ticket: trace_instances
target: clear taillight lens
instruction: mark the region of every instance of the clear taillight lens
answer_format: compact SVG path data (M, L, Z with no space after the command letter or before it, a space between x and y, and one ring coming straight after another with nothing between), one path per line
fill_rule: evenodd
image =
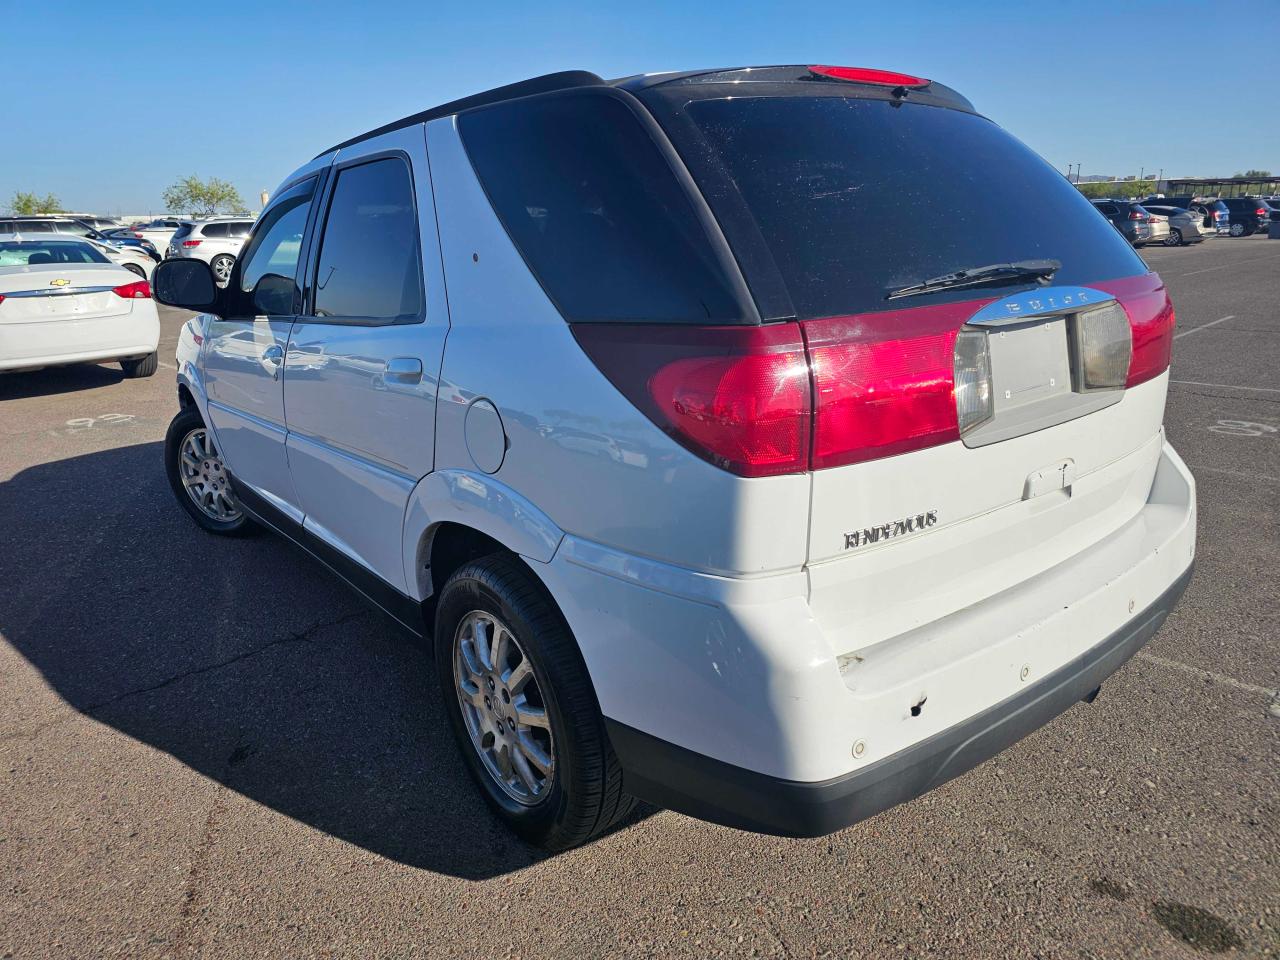
M1077 389L1083 391L1123 389L1128 378L1132 353L1132 336L1128 316L1119 304L1114 302L1096 309L1080 312L1074 316L1074 345Z
M994 417L994 407L990 359L986 334L983 330L961 330L956 339L954 366L954 394L960 434L963 435Z

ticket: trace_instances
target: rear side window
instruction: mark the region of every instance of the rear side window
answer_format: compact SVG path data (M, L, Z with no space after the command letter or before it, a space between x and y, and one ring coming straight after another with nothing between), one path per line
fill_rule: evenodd
M53 224L48 221L17 221L17 232L24 234L37 233L51 233L55 232Z
M390 322L419 319L423 310L418 228L412 182L407 164L396 156L341 169L332 193L322 237L316 275L314 312L317 317L358 318Z
M723 205L744 203L754 222L754 240L730 238L732 245L762 240L772 254L797 315L802 319L885 310L887 291L961 269L1028 259L1055 259L1062 263L1054 284L1082 284L1144 273L1147 268L1121 236L1098 217L1088 201L1055 169L994 123L970 113L927 105L831 96L775 96L694 100L684 107L695 128L672 131L680 149L713 205L728 233L745 218ZM994 288L933 293L923 300L942 302L1000 293Z
M228 234L228 228L226 224L220 223L208 224L203 227L201 231L203 236L213 238L225 238Z
M497 214L523 258L565 318L573 322L734 322L744 314L709 248L711 244L688 198L658 147L630 108L612 96L597 93L559 95L492 107L461 115L458 124L471 162Z

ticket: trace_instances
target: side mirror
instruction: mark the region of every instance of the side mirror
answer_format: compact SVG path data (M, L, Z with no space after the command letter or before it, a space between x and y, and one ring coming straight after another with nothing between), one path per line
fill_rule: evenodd
M211 268L204 261L192 259L171 259L160 262L154 269L151 282L154 299L163 304L199 312L210 310L216 305L218 292Z
M294 279L280 275L268 273L262 276L255 284L252 297L254 315L262 316L287 316L295 313L295 299L298 289Z

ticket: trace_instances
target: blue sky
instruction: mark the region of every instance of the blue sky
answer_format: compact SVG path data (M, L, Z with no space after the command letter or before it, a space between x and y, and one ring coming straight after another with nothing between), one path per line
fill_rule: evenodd
M873 2L658 2L631 3L365 2L88 2L16 3L2 9L10 49L5 98L0 103L0 209L18 189L54 193L71 209L99 212L160 212L162 188L186 173L229 178L251 206L297 164L348 136L439 102L542 73L581 67L610 78L645 71L770 63L831 63L896 69L946 82L1060 168L1081 162L1084 174L1164 170L1171 175L1227 175L1252 166L1280 172L1280 133L1274 94L1280 82L1261 62L1276 27L1277 0L1164 0L1156 3L1032 0ZM1259 40L1257 62L1240 60L1241 43L1213 30L1231 23ZM16 61L49 64L25 79Z

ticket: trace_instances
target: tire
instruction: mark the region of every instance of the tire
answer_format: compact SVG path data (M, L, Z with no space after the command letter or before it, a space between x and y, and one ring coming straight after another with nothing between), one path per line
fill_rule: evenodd
M549 851L562 851L585 843L609 829L632 810L636 802L622 790L622 772L605 731L601 713L577 643L550 596L518 557L500 553L470 562L452 575L438 596L434 629L434 654L438 681L463 760L487 804L525 841ZM505 787L488 764L497 765L503 751L520 761L535 780L543 773L530 759L519 759L513 743L524 737L535 739L543 759L551 758L550 773L532 790L514 769ZM513 724L513 717L536 713L540 704L547 727L546 735L536 726L516 728L498 744L491 730ZM504 632L502 660L495 665L479 652L484 632L492 639ZM507 685L527 659L532 675L509 700ZM468 671L467 662L490 665L489 682ZM470 699L468 685L484 697L493 696L492 708ZM481 737L472 732L478 719L489 726ZM471 661L464 654L470 642Z
M142 267L133 263L128 263L123 265L125 269L130 271L141 278L146 280L146 274Z
M1183 245L1183 238L1180 230L1175 228L1170 231L1164 242L1166 246L1175 247Z
M1246 235L1246 229L1243 224L1233 223L1229 227L1229 234L1233 237L1240 237Z
M223 254L214 257L210 262L210 267L214 275L215 283L219 286L224 286L229 282L231 271L234 265L235 259L228 255Z
M120 363L126 378L135 379L152 377L158 370L158 352L153 352L145 357L137 359L121 360Z
M255 532L257 528L234 503L234 498L225 482L227 475L221 464L221 458L215 446L205 447L210 467L216 461L219 469L214 470L204 467L205 459L200 460L206 488L210 482L217 482L223 494L221 502L229 502L236 508L223 518L215 515L218 511L202 507L198 489L189 491L188 475L190 471L183 468L183 452L187 442L197 434L202 434L209 443L213 442L197 408L193 405L180 411L172 420L166 434L164 450L165 470L172 490L180 505L201 528L211 533L227 536L237 536ZM208 498L211 503L215 500L216 491Z

